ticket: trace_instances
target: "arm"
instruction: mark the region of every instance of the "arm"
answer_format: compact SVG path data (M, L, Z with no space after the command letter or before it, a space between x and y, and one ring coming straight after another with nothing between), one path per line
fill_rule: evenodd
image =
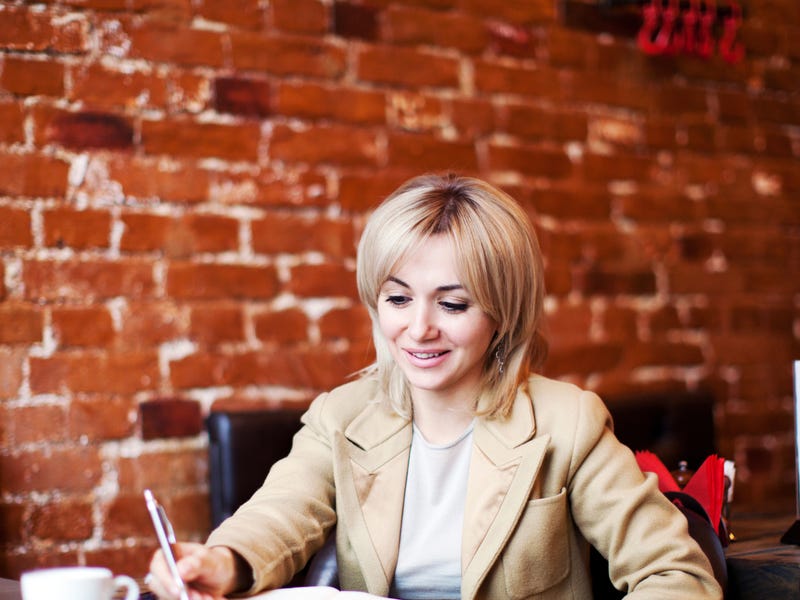
M274 465L262 487L227 520L212 532L207 542L207 546L224 546L241 556L252 584L248 592L280 587L289 581L323 543L328 532L336 522L335 499L331 450L323 417L328 396L324 394L315 400L303 418L304 427L295 436L290 454Z
M722 598L721 590L713 575L709 561L695 541L689 536L686 519L658 489L655 477L643 475L636 462L633 453L616 439L611 430L610 416L599 398L591 392L583 392L579 403L569 475L569 490L572 514L584 537L608 559L611 579L616 587L628 590L630 598L657 596L661 598Z

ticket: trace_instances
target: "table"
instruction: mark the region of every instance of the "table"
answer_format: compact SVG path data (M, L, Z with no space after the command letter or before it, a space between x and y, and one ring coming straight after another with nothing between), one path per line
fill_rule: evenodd
M738 518L734 515L730 526L736 538L725 550L728 573L728 594L725 600L769 600L796 599L800 598L800 546L780 543L780 538L794 522L795 517L768 515L744 515Z
M0 579L0 600L21 600L21 596L19 582L7 579Z

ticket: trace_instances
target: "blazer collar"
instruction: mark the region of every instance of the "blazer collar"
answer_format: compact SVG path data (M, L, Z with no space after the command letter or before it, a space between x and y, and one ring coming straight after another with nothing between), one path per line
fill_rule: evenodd
M412 433L411 421L394 413L385 402L377 401L369 404L347 427L337 442L341 475L337 501L341 520L351 538L369 591L374 594L387 596L396 565L408 463ZM462 598L472 598L510 536L526 505L549 444L549 436L536 437L536 424L531 398L527 392L519 391L510 414L506 419L479 418L475 426L462 540Z

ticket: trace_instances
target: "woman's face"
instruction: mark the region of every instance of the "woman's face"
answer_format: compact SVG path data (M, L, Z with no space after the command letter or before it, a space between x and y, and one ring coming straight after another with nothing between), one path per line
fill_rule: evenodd
M429 398L456 404L470 404L478 392L484 358L496 328L492 320L475 303L461 283L457 274L455 251L448 237L443 234L432 237L406 258L381 287L378 302L378 317L380 329L396 362L410 383L413 400L420 401Z

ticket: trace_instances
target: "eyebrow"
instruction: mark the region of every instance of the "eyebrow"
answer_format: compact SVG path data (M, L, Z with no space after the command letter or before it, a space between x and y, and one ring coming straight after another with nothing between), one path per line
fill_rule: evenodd
M460 290L465 288L460 284L451 284L447 285L439 286L435 289L438 291L447 291ZM410 285L398 278L391 275L387 277L387 281L390 281L398 284L399 285L410 289Z

